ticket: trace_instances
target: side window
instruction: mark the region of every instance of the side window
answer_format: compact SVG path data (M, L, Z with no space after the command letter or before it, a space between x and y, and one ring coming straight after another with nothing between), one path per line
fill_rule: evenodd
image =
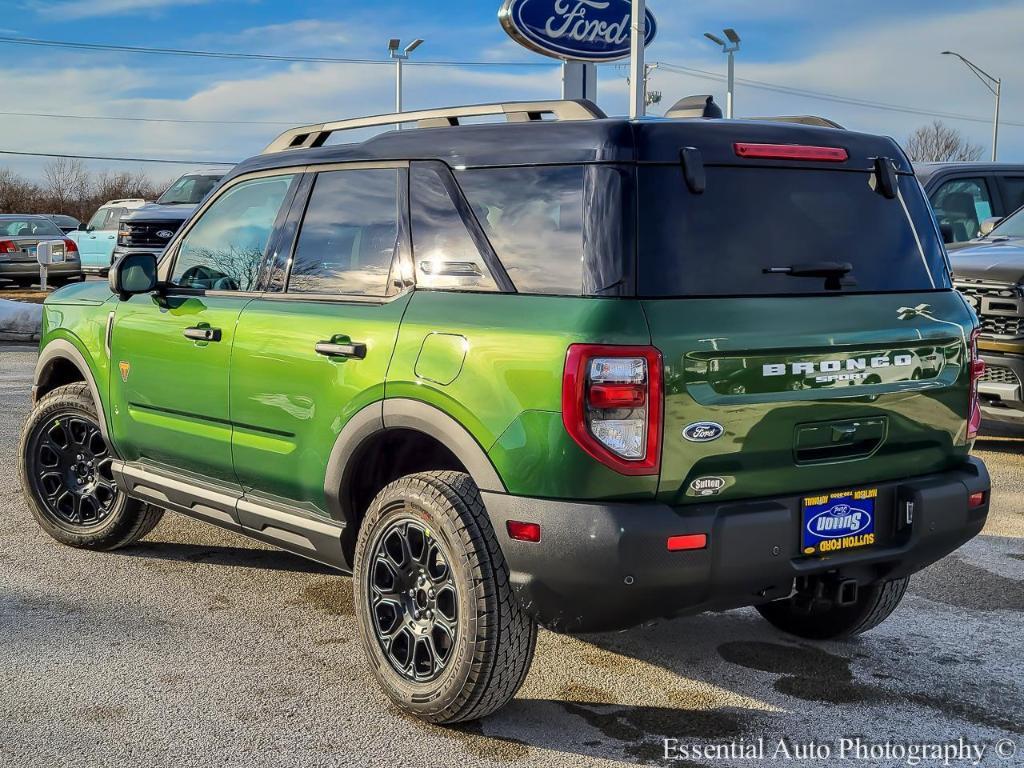
M953 242L961 242L978 237L981 222L993 215L990 195L986 181L980 178L950 180L941 185L931 199L940 225L948 225L952 230Z
M495 292L499 290L452 197L458 191L450 189L438 170L430 165L413 164L410 183L411 219L416 281L419 288Z
M584 168L580 166L469 169L458 173L457 179L501 262L519 293L580 295L583 290L584 241L583 229Z
M1004 177L1002 180L1004 201L1006 205L1003 215L1008 215L1024 205L1024 177Z
M180 244L170 280L171 285L207 290L246 291L254 289L274 225L294 177L289 175L255 179L237 184L224 193L205 211Z
M379 296L387 295L389 277L396 252L401 244L399 217L401 196L399 192L405 181L405 171L401 169L359 169L324 172L317 175L301 226L293 258L287 289L289 293L336 294Z

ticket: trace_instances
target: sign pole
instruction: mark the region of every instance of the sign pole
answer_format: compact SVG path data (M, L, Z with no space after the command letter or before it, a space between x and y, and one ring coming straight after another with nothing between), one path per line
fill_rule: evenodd
M564 60L562 67L562 98L568 100L585 99L597 103L597 66L593 63L580 61Z
M646 109L645 80L645 69L646 13L645 0L632 0L631 40L630 112L630 119L636 119L644 116Z

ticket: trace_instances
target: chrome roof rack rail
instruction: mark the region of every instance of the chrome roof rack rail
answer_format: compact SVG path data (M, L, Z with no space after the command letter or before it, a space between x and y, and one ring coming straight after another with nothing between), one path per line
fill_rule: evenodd
M845 130L844 126L829 119L818 116L808 115L800 116L778 116L756 117L744 117L743 120L766 121L796 123L806 125L839 129Z
M597 105L587 100L551 100L551 101L517 102L477 105L415 111L356 118L298 127L286 131L279 136L264 150L263 154L293 149L308 149L322 146L334 132L415 122L417 128L429 128L458 126L463 118L504 115L508 122L526 122L543 120L547 114L558 120L582 120L601 119L607 117Z

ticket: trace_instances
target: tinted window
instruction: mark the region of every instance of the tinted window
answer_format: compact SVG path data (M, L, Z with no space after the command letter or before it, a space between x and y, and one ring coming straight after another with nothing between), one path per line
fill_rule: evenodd
M906 213L900 199L888 199L873 189L874 175L868 173L772 168L708 167L706 189L701 195L688 192L679 167L641 167L639 171L639 292L645 296L728 295L760 295L825 292L825 278L763 273L769 267L785 267L819 261L850 262L856 286L843 287L843 291L883 292L928 290L950 286L944 253L918 182L911 176L899 176L899 191L911 217Z
M942 184L931 198L940 227L952 229L952 242L962 242L978 237L981 222L993 215L990 195L985 179L977 178L952 180Z
M274 224L292 181L293 176L276 176L239 183L220 196L202 215L181 242L170 282L183 287L211 290L252 290L255 285Z
M178 179L158 198L157 203L164 205L187 204L197 204L203 201L215 187L221 176L215 175L187 175Z
M445 183L444 171L427 164L414 164L411 177L411 217L417 287L474 291L498 291L497 286L478 247L470 234L457 206L458 190Z
M1024 205L1024 177L1003 177L1003 186L1005 209L1005 213L1010 213Z
M404 181L404 171L397 169L370 169L327 172L317 176L302 224L295 251L287 291L293 293L346 294L384 296L387 292L389 274L399 242L399 190Z
M582 166L467 170L457 176L460 185L498 256L518 291L528 293L579 295L583 288L583 206L584 170Z
M25 218L0 218L0 233L13 237L63 237L63 232L50 219L36 218Z
M123 208L112 208L107 207L98 209L87 225L93 230L102 231L116 230L119 226L120 220L127 210Z

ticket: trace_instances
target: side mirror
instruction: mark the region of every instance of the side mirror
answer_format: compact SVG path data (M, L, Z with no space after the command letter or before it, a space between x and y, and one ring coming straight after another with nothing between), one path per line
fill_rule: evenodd
M942 238L944 244L950 244L955 242L955 234L952 225L948 223L940 223L939 227Z
M983 220L980 225L979 232L979 237L987 237L997 225L1002 221L1002 217L990 217Z
M157 261L155 255L151 253L131 253L123 256L110 268L108 278L111 291L117 294L122 300L126 300L132 295L152 292L158 287L157 270Z

